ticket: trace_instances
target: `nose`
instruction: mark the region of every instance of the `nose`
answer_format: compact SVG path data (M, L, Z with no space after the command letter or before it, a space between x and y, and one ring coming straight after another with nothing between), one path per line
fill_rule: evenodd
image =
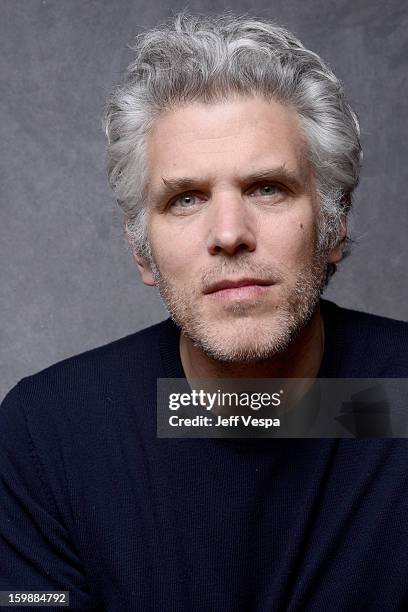
M254 220L244 201L238 196L228 194L213 200L211 208L210 229L208 240L208 250L211 255L216 255L223 252L231 256L240 251L246 251L250 252L256 250L256 233Z

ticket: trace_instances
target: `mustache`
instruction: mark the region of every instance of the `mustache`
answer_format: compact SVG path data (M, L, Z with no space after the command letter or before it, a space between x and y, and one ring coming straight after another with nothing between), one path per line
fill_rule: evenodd
M233 262L224 261L219 263L216 267L203 271L201 275L200 284L204 292L213 285L226 279L255 278L260 280L266 283L275 284L283 282L286 277L285 273L275 265L268 263L258 263L247 261L242 261L237 265L238 262Z

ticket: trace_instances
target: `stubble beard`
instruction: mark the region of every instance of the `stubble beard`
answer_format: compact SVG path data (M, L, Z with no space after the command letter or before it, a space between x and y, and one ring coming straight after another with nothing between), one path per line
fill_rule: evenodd
M244 256L233 264L224 260L218 265L217 269L203 273L199 287L179 287L163 274L152 254L150 262L156 284L162 300L172 319L197 348L212 359L220 362L234 364L252 364L276 357L285 352L311 319L318 303L325 283L326 273L326 257L316 248L312 260L296 273L295 278L286 271L267 265L254 264ZM269 310L265 311L265 303L262 298L244 302L233 302L221 308L218 319L216 314L210 315L203 306L203 297L202 288L222 278L243 276L243 270L246 276L259 278L272 279L280 291L279 302L271 302Z

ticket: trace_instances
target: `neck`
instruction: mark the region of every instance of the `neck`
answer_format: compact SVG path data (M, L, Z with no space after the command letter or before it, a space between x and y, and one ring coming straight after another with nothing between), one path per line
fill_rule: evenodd
M324 329L319 304L307 325L303 328L285 351L268 359L251 363L228 363L218 361L208 356L193 344L191 340L182 334L180 336L180 352L181 360L187 380L202 378L316 378L323 357L324 345Z

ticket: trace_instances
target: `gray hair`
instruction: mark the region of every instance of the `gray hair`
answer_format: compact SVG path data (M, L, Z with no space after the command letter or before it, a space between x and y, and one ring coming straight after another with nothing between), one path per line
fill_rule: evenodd
M289 31L268 20L257 20L227 13L214 17L180 13L174 20L139 35L133 48L137 55L126 71L123 82L112 92L107 104L104 121L109 147L109 180L125 216L126 232L132 247L139 254L150 257L145 208L146 190L145 141L156 117L165 110L195 101L214 102L236 94L258 94L292 106L297 111L307 146L307 153L317 179L320 204L318 231L318 248L329 250L339 242L341 222L351 208L351 195L358 182L362 157L358 119L346 101L341 83L317 54L309 50Z

